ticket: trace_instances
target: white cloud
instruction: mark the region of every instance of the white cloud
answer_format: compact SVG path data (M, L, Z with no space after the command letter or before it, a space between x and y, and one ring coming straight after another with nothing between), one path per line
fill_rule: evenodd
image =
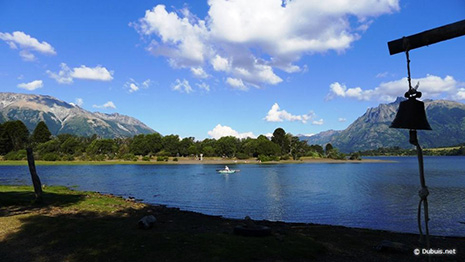
M345 118L338 118L338 122L345 122L348 120Z
M214 58L211 59L211 63L215 71L229 71L230 69L230 65L227 59L222 57L217 54Z
M129 86L130 89L129 90L130 93L134 92L139 90L139 87L135 84L134 83L130 83Z
M84 103L84 102L82 98L76 98L75 103L77 106L82 107L82 106Z
M101 105L93 105L94 108L103 108L107 109L109 108L116 109L116 108L115 104L111 101L106 102L105 104Z
M200 78L208 78L209 76L204 70L202 67L191 67L191 71L195 77Z
M244 91L248 90L248 89L244 84L242 80L243 79L232 78L228 77L226 81L227 85L228 84L235 89L241 90Z
M19 88L25 89L31 91L32 91L39 88L43 87L43 81L41 80L34 80L34 81L27 83L21 83L16 86Z
M153 82L149 79L145 80L142 84L142 85L144 88L148 88L152 83Z
M308 120L309 120L314 117L314 113L310 112L309 114L299 115L293 115L289 113L285 110L280 110L279 104L275 103L268 112L266 117L264 119L268 122L273 122L294 121L298 121L303 123L306 124Z
M52 55L56 55L56 52L52 46L48 43L44 41L40 42L35 38L20 31L16 31L12 33L0 33L0 39L5 41L12 49L20 49L19 55L26 61L31 61L35 60L35 56L30 52L33 51L38 52L44 54Z
M146 80L140 84L132 78L131 78L124 84L124 88L125 88L131 93L139 91L141 87L142 88L147 89L152 83L153 82L149 79Z
M35 60L35 56L33 54L26 50L21 50L19 53L19 54L23 59L25 61L33 61Z
M193 90L188 81L184 79L181 81L180 79L176 79L176 80L172 87L173 90L178 91L182 93L184 93L183 92L188 94L192 92L193 92Z
M198 83L196 84L199 88L204 90L208 92L210 91L210 86L207 84L203 82L202 83Z
M176 11L169 12L164 5L157 5L151 10L147 10L144 17L131 24L142 35L152 40L147 49L154 54L166 57L174 68L199 68L210 62L215 72L225 72L229 78L242 79L246 86L276 85L283 80L273 71L280 69L287 73L294 73L303 70L296 64L302 56L331 51L342 52L350 48L353 42L361 38L363 31L367 30L375 17L394 12L399 10L399 0L370 0L348 1L333 0L321 1L243 0L228 1L222 0L208 0L208 15L203 19L199 19L186 8ZM244 76L239 69L243 69L250 73L248 77Z
M256 138L256 136L251 132L240 133L237 131L228 126L223 126L219 123L213 130L209 131L208 130L208 135L214 139L218 139L225 136L233 136L239 138L248 138L246 137Z
M367 101L372 100L387 101L385 102L394 101L398 96L402 97L408 89L408 81L406 77L398 80L381 83L377 88L364 90L360 87L348 88L343 84L335 82L330 85L330 90L326 98L330 100L336 97L344 97ZM412 79L412 86L419 82L419 87L418 91L422 91L422 98L427 99L443 97L450 99L460 99L460 87L465 85L457 81L451 76L441 77L432 75L428 75L424 78Z
M110 81L114 78L112 76L113 72L108 71L106 68L99 65L93 68L82 65L80 66L82 67L74 68L72 74L71 72L71 77L81 79L91 80L104 81Z
M465 88L460 88L457 92L455 96L456 99L459 100L465 100Z
M73 83L73 79L80 79L100 81L111 81L113 78L113 71L110 71L103 67L99 65L93 68L82 65L80 67L76 67L71 70L65 63L60 63L61 70L57 73L53 72L49 70L46 71L50 78L55 79L58 83L63 84L69 84Z
M148 35L154 34L160 37L161 43L153 40L148 49L155 55L160 55L168 57L173 65L181 67L196 65L203 62L208 51L209 47L204 42L208 32L204 21L196 18L186 9L183 10L183 18L179 17L175 12L167 12L164 5L157 5L151 10L147 10L144 17L140 19L138 24L132 23L141 34Z
M55 79L58 83L63 84L69 84L73 83L73 77L72 79L71 73L72 73L70 69L65 63L61 63L60 65L61 69L58 73L55 73L49 70L46 71L50 78Z
M318 120L314 120L312 123L312 125L323 125L324 124L324 120L322 119Z

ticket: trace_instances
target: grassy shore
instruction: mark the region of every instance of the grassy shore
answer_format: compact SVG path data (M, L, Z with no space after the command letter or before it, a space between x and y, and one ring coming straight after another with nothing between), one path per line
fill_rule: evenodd
M149 161L138 160L136 161L114 160L94 161L82 161L78 160L72 161L50 161L36 160L35 165L134 165L132 164L142 165L177 164L219 164L223 165L244 164L283 164L314 163L366 163L387 162L391 161L383 160L368 159L358 160L338 160L326 158L318 158L304 157L299 160L285 160L277 161L261 162L255 159L245 159L241 160L237 159L219 158L204 158L202 161L186 157L179 157L176 162L172 156L168 161L157 161L153 159ZM0 166L23 165L27 165L27 160L0 160Z
M169 208L128 201L118 197L90 192L73 191L64 187L45 187L42 204L33 204L34 195L32 187L22 186L0 186L0 257L2 261L249 261L426 261L426 256L414 256L413 249L422 247L418 242L418 235L310 224L298 224L263 221L253 221L259 225L264 225L273 229L270 237L247 237L234 235L233 227L247 223L243 220L227 219ZM465 238L455 238L433 237L431 241L433 248L456 249L457 255L433 257L433 261L465 261ZM138 229L137 221L149 213L157 218L154 228L147 230ZM403 243L403 249L378 251L374 248L384 240Z

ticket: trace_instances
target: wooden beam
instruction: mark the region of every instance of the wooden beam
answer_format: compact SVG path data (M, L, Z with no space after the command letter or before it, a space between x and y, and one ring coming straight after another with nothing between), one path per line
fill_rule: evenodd
M388 42L388 46L390 54L391 55L406 51L425 46L457 37L465 35L465 20L457 22L429 30L416 34L398 39Z

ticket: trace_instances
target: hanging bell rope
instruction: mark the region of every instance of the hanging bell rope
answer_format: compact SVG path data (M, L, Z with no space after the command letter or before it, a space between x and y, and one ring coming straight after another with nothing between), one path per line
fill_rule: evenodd
M427 197L429 193L425 180L424 173L423 154L422 149L418 141L417 136L417 129L410 129L409 134L409 141L412 145L416 146L417 153L419 166L420 180L421 188L419 191L420 202L419 200L417 218L420 236L420 241L424 243L426 237L426 244L427 248L430 248L429 237L429 229L428 224L429 220L428 209L428 204ZM421 92L417 91L420 83L417 83L416 87L412 88L411 80L410 61L409 53L410 45L408 39L404 37L403 42L405 50L407 65L408 80L409 88L405 95L406 98L410 99L421 98ZM424 208L423 208L425 223L425 236L423 233L421 221L421 215L422 203Z
M410 143L416 146L419 164L421 188L419 192L420 200L418 208L418 223L420 234L420 240L424 239L421 223L421 208L423 203L424 211L425 223L426 245L430 248L428 222L429 222L428 211L428 204L427 197L429 194L425 181L423 165L423 154L417 138L417 129L432 130L427 121L423 102L414 99L421 97L421 92L417 91L419 83L415 88L412 88L411 81L410 65L409 50L429 45L457 37L465 35L465 20L457 22L439 27L406 37L401 38L388 42L389 51L391 55L402 52L406 52L409 89L404 95L409 100L401 102L396 116L390 127L395 128L400 128L409 129ZM431 260L431 256L428 256L428 260Z

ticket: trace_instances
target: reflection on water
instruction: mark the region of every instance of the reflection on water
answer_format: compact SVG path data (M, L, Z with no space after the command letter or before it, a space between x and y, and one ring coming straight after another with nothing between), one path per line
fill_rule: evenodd
M72 166L37 166L42 182L51 185L79 186L79 190L89 190L135 197L149 203L163 204L203 213L234 218L249 216L253 218L293 222L303 222L329 224L418 233L416 215L419 198L417 194L419 187L418 163L415 157L397 157L395 163L287 164L269 165L250 165L230 166L242 172L227 175L215 173L222 166L208 165L152 165ZM465 221L465 157L425 157L426 182L430 190L430 229L432 234L465 236L465 225L460 223ZM0 166L0 184L31 184L27 166Z

